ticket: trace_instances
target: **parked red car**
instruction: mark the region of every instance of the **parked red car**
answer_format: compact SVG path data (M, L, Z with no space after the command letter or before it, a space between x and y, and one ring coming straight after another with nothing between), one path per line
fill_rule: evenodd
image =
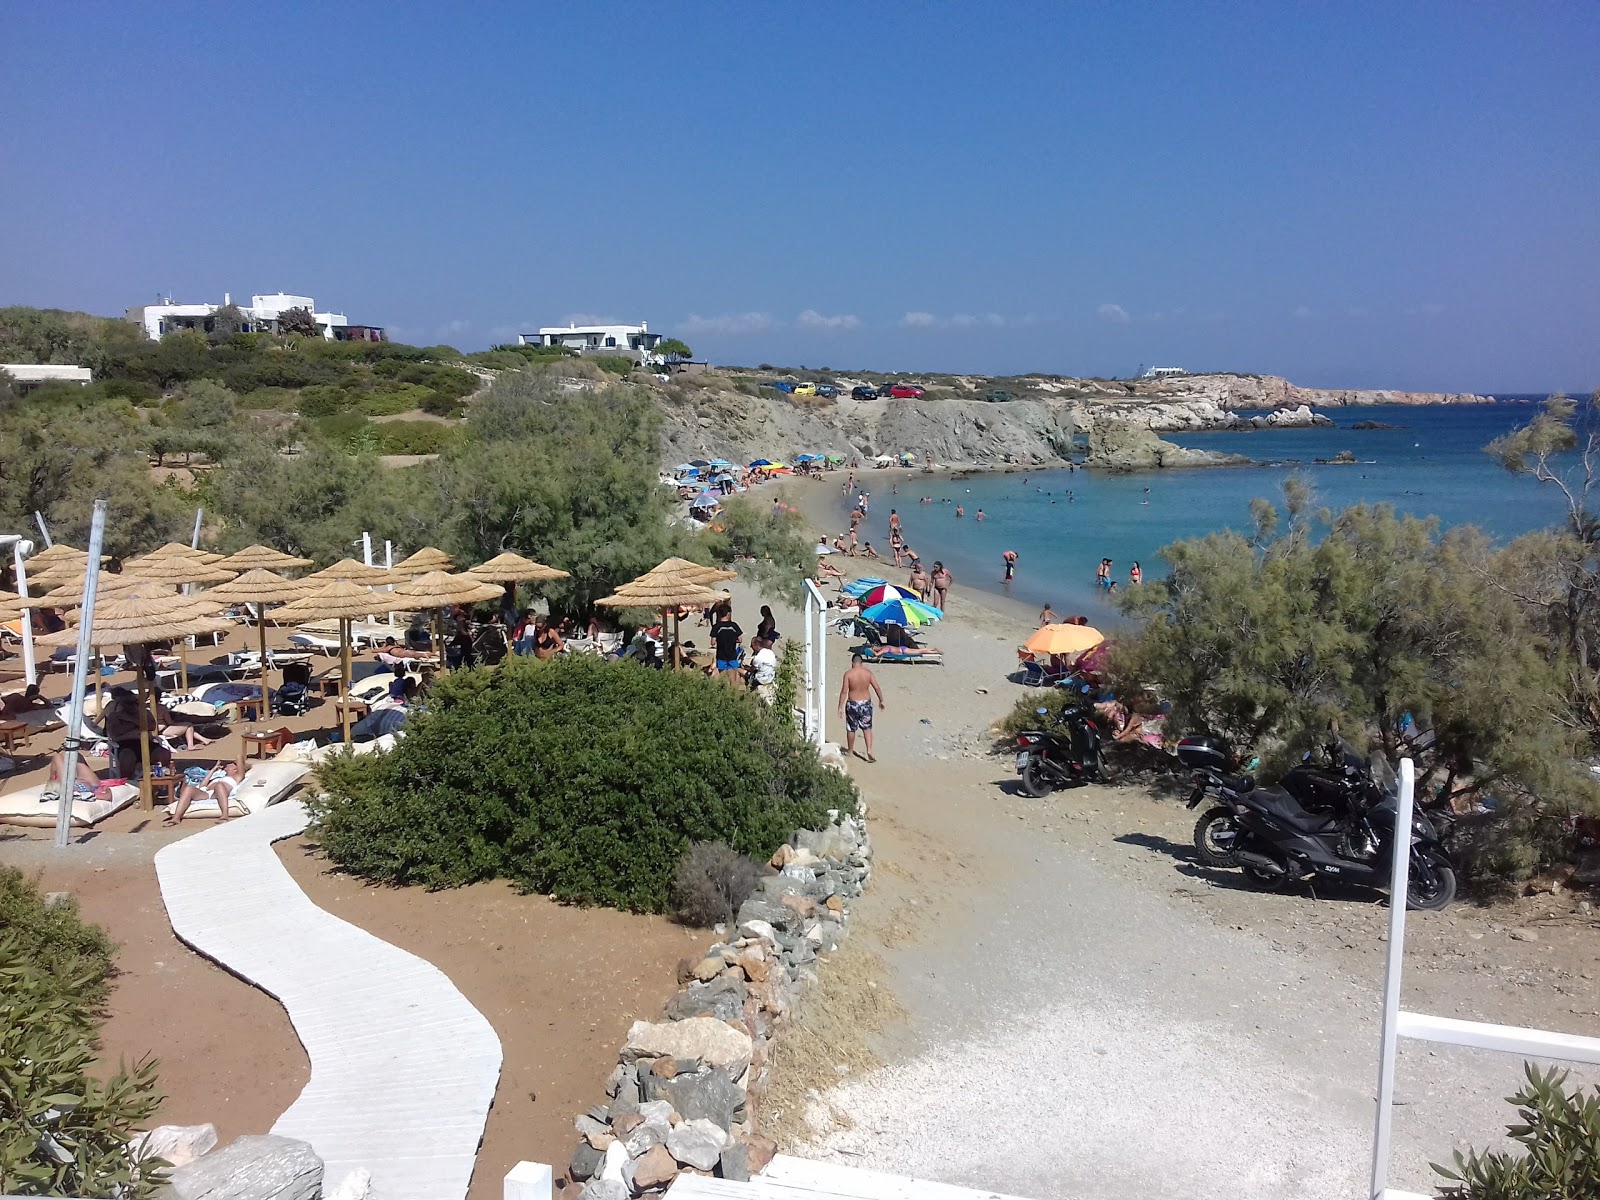
M893 398L922 398L925 393L925 389L919 385L898 383L890 387L888 394Z

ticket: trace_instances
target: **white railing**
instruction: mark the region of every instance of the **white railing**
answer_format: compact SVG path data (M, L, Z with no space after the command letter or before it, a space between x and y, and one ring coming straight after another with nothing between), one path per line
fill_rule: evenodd
M1390 885L1390 914L1377 1106L1370 1194L1371 1200L1428 1200L1421 1195L1387 1187L1397 1042L1399 1037L1541 1058L1600 1064L1600 1038L1590 1037L1433 1016L1400 1009L1400 1000L1410 855L1400 852L1400 840L1411 829L1415 784L1414 763L1408 758L1400 762L1400 785L1394 832L1394 851Z

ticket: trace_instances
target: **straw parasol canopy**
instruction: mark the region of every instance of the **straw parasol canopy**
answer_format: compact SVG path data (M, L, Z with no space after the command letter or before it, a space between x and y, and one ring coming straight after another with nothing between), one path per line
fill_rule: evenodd
M729 569L707 566L678 557L673 557L665 560L641 578L654 576L677 580L683 580L706 585L736 578L736 572Z
M324 585L338 581L359 585L369 585L387 583L393 581L390 572L383 568L369 565L347 557L310 575L305 579ZM371 603L375 598L369 590L363 589L369 602L369 608L362 610L361 616L376 610Z
M421 548L394 565L394 571L416 574L432 572L447 572L453 570L453 561L442 551L432 546Z
M717 597L718 593L703 585L683 580L676 581L664 578L652 579L648 574L618 588L615 594L596 600L596 604L610 607L629 608L645 608L657 610L707 604Z
M292 601L303 597L317 588L315 584L285 578L267 569L258 568L248 570L232 580L206 590L205 598L226 603L274 604Z
M378 594L368 587L337 577L327 583L313 576L302 582L310 585L306 594L277 610L272 619L280 623L296 623L308 620L335 619L339 621L341 649L341 678L345 693L342 711L345 744L350 741L350 691L351 681L350 622L373 611L377 603ZM366 570L373 570L350 560L345 560L349 565ZM387 574L377 568L379 577ZM328 568L321 576L335 569Z
M22 614L21 598L18 594L0 590L0 620L12 620Z
M81 564L87 561L87 552L58 542L28 557L25 562L30 574L66 564Z
M261 544L254 544L224 558L219 565L238 572L250 572L256 570L281 573L285 571L305 568L314 565L311 559L297 557Z
M178 543L169 542L143 555L129 561L130 566L137 564L175 558L190 559L207 563L220 562L224 556Z
M529 582L540 582L571 577L571 573L538 563L510 551L502 553L487 561L469 569L463 573L488 581L506 583Z
M127 564L127 573L163 582L178 584L213 584L226 582L234 578L237 572L220 565L220 555L214 565L197 557L170 555L157 559L147 556Z
M86 580L80 578L74 582L61 584L41 594L29 597L19 602L23 608L70 608L82 606ZM149 585L151 581L145 578L123 574L100 572L96 591L102 596L137 587Z
M397 600L408 600L412 607L432 609L449 607L459 604L471 604L498 598L504 593L501 587L466 573L453 575L440 571L432 571L394 585L391 595Z

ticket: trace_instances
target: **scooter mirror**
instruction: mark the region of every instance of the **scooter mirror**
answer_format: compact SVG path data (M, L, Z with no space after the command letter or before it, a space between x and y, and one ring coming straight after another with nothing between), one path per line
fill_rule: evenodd
M1040 707L1035 710L1037 715L1046 716L1048 715L1048 708L1044 707Z

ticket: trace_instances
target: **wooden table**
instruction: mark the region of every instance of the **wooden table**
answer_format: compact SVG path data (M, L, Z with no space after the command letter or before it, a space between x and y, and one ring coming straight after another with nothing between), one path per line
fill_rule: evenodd
M325 697L336 697L341 693L342 677L338 669L333 669L323 674L319 679L320 687L320 694Z
M32 728L24 721L0 721L0 739L4 744L6 753L11 756L15 755L16 748L18 741L26 741L31 736Z
M371 704L362 700L351 698L337 700L335 705L336 711L342 720L347 705L353 720L359 720L369 714L371 710Z
M241 758L246 760L256 756L263 759L283 749L292 739L292 733L285 728L275 730L249 730L241 732L242 749Z
M167 774L158 776L152 775L149 780L152 799L153 803L174 803L179 788L183 782L185 777L181 771L171 771Z

